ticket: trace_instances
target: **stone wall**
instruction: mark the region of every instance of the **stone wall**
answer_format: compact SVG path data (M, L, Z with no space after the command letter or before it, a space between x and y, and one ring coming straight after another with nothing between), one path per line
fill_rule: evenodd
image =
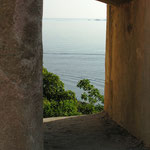
M106 69L105 95L105 109L114 120L127 129L133 134L144 141L150 147L150 0L133 0L132 2L115 6L108 5L107 28Z
M42 127L42 65L42 39L41 32L42 0L0 0L0 150L43 150Z

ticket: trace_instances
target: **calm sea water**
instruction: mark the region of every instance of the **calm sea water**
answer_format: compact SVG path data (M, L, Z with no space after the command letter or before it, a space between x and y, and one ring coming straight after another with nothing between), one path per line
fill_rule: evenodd
M79 98L82 91L76 87L77 82L82 79L89 79L93 85L99 89L103 94L104 92L105 70L105 48L106 26L106 21L95 20L89 19L43 19L43 38L44 56L43 54L44 60L44 66L51 72L56 74L60 76L61 80L65 83L65 88L71 90L75 92L78 98Z

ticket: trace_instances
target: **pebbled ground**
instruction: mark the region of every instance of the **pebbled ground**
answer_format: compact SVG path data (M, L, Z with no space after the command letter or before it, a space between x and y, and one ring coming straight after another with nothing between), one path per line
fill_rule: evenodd
M116 124L115 122L108 118L108 117L103 111L102 113L91 115L82 116L70 117L60 117L50 118L44 119L44 150L150 150L150 149L144 147L143 143L131 135L125 130Z

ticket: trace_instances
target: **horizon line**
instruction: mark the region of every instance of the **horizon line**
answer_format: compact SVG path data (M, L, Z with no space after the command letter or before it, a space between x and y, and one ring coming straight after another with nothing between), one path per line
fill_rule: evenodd
M105 18L42 18L45 19L80 19L93 20L108 20Z

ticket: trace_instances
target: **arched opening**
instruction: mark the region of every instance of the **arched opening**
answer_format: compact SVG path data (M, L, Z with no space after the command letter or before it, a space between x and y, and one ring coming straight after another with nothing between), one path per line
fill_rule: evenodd
M45 0L44 3L43 29L43 60L44 66L51 72L59 76L64 83L67 90L71 90L76 93L78 101L81 101L81 95L82 91L78 88L76 86L79 80L86 79L90 79L91 83L97 88L101 91L102 95L104 95L105 73L105 56L106 34L106 4L93 0L82 0L84 1L76 0L65 0L60 2L59 0ZM54 121L54 118L44 119L46 125L51 124L51 120L57 123L57 120ZM65 121L65 118L61 118ZM49 145L50 148L53 145ZM51 139L49 139L51 142L52 143ZM55 139L52 141L55 142ZM52 129L52 131L56 129Z
M65 0L60 3L60 1L51 1L45 0L44 3L43 31L43 41L44 55L43 53L44 66L51 72L59 76L64 83L67 90L73 90L76 94L77 98L81 100L81 94L83 91L76 87L79 80L85 79L89 79L92 84L101 91L102 95L104 95L105 71L105 45L106 35L106 4L94 0L84 1L86 0L81 1L77 1L73 0L71 1Z

